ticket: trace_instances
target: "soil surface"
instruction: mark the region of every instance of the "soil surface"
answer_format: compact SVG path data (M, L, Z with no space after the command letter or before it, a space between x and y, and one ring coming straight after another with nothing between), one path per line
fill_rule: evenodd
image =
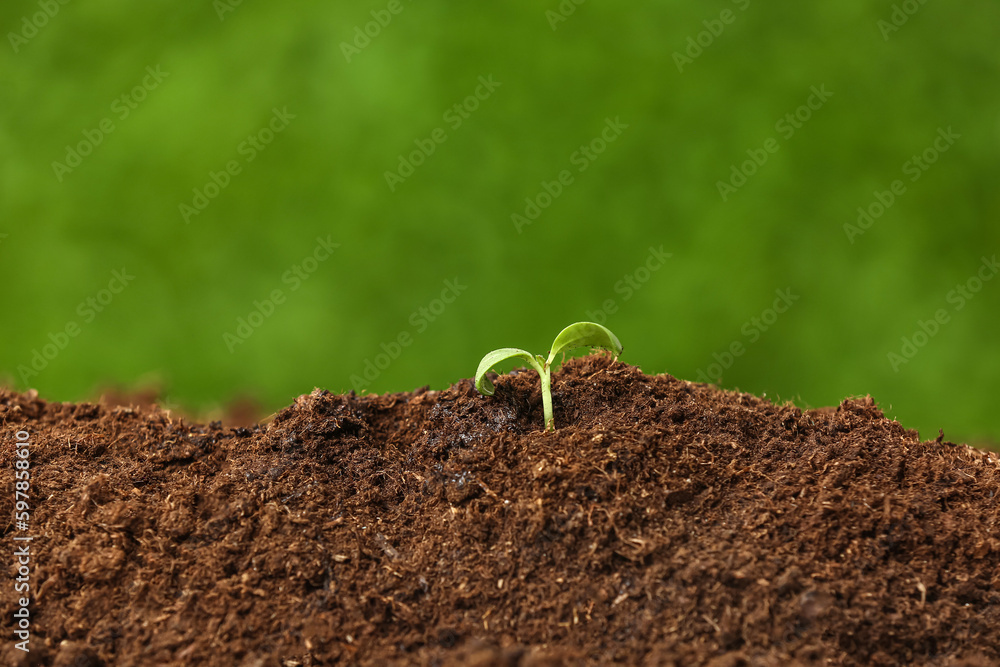
M44 402L33 395L0 391L4 593L0 598L0 665L232 665L262 667L326 665L424 665L527 666L620 664L641 666L930 665L976 667L1000 664L1000 466L995 455L939 439L928 442L884 417L871 398L845 400L839 407L809 410L639 370L600 355L571 360L553 376L556 433L544 433L538 375L520 370L497 379L495 396L482 398L467 379L443 391L357 396L313 391L260 427L236 428L188 423L156 409ZM31 653L14 649L15 536L31 535ZM31 526L24 532L13 523L15 433L30 434Z

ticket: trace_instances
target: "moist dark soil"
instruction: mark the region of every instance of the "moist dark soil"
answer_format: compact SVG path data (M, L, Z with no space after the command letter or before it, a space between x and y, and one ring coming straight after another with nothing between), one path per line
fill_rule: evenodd
M631 665L654 666L903 665L980 666L1000 664L1000 468L996 456L942 439L921 442L917 433L885 418L870 397L845 400L839 407L807 410L664 375L651 376L602 355L571 359L553 378L556 433L544 433L538 375L521 371L497 378L495 396L482 398L467 379L443 391L356 396L315 391L253 429L189 423L157 409L46 402L34 395L0 391L0 445L6 483L0 500L6 577L0 603L0 663L7 665L225 665L285 667L320 665ZM31 535L31 653L14 649L14 535ZM30 433L32 523L26 533L13 524L15 432Z

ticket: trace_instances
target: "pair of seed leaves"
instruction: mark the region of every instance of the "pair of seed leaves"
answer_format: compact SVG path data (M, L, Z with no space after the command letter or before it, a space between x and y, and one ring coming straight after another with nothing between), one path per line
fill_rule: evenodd
M554 360L558 354L582 347L598 348L611 350L617 357L624 350L617 337L607 328L599 324L591 322L578 322L565 328L556 336L547 358L532 354L520 348L501 348L486 354L480 362L475 378L475 386L478 392L488 396L494 394L494 385L486 375L495 366L511 359L523 360L538 372L540 377L546 430L554 430L551 402L551 368Z

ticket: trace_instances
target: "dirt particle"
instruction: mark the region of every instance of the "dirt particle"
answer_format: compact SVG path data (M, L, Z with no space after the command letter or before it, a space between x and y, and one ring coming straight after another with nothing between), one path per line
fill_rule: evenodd
M97 652L92 648L79 642L63 641L59 645L52 667L103 667L105 663L99 658Z

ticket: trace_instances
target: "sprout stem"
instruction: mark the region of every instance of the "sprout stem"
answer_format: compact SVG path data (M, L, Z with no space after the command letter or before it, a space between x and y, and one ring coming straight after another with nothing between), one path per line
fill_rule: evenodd
M540 377L543 406L543 410L546 430L551 431L555 431L553 411L552 407L550 367L545 363L544 371L539 373Z

